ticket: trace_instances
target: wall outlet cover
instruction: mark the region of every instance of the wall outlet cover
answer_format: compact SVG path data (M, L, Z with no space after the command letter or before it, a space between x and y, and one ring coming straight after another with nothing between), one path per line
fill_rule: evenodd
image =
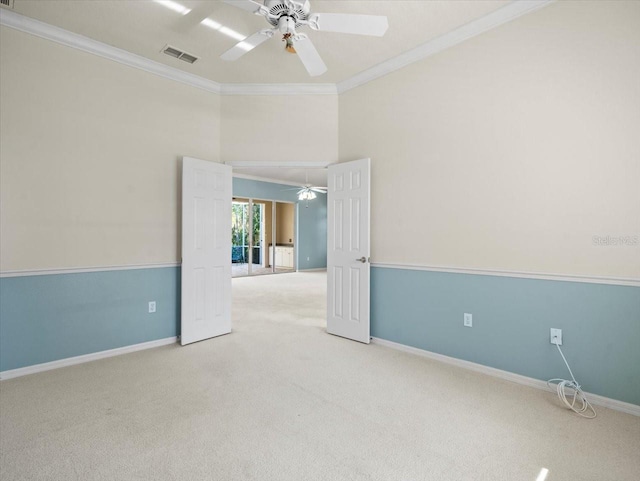
M472 314L468 313L464 313L464 326L467 327L472 327Z
M550 342L551 344L555 344L562 345L562 330L560 329L554 328L550 328ZM554 339L557 335L557 343L555 339Z
M156 311L156 302L154 301L150 301L148 304L148 312L151 313L155 313Z

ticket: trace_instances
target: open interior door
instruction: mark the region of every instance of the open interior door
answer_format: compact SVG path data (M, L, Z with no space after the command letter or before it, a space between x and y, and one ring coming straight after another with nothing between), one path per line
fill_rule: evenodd
M370 158L345 163L330 165L328 169L328 204L327 297L328 301L327 318L327 332L365 343L370 343Z
M182 255L181 278L181 344L184 345L231 332L231 234L232 168L226 165L185 157L183 161L182 196Z

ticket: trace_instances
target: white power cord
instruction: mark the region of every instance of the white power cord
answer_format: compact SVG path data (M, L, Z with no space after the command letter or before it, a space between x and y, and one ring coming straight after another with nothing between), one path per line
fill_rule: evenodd
M558 383L555 387L559 398L567 407L579 415L589 419L596 418L596 411L586 398L580 386L577 382L559 345L557 337L554 337L554 343L557 347L568 369L571 376L571 380L565 380L557 378L548 380L547 384L550 389L553 389L553 384ZM570 402L565 389L573 390L573 394L569 393L572 398Z

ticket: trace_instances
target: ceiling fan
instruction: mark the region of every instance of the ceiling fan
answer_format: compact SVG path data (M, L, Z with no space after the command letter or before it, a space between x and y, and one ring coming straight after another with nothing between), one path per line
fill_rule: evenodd
M308 172L305 171L305 183L297 187L290 189L284 189L287 190L294 190L299 189L296 193L298 200L305 200L307 201L315 199L317 197L316 193L326 195L328 188L320 186L315 186L309 183Z
M311 200L317 197L316 193L318 193L326 195L328 189L325 187L314 186L310 184L305 184L301 186L300 190L298 190L297 195L299 200Z
M306 34L297 32L296 28L307 26L313 30L322 31L377 36L383 36L388 28L387 16L352 14L312 13L309 0L265 0L261 2L250 0L224 0L229 4L265 18L271 27L259 31L241 41L221 55L222 59L231 61L236 60L272 37L277 32L282 33L286 51L296 53L299 57L310 76L317 76L326 72L327 68L312 42Z

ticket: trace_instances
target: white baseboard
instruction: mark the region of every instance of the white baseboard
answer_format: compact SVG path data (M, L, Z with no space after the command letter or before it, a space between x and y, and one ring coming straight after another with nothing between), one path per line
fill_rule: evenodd
M326 266L321 268L316 268L302 269L298 269L298 272L326 272L327 270Z
M167 338L146 342L98 352L34 365L0 372L0 380L5 380L31 374L79 364L138 351L176 343L178 338L176 336Z
M372 343L424 357L459 367L488 375L523 385L543 390L550 392L545 381L544 381L498 369L432 352L390 341L374 337L370 339ZM609 398L595 394L585 392L589 400L592 404L601 406L618 411L638 416L640 416L640 406Z

